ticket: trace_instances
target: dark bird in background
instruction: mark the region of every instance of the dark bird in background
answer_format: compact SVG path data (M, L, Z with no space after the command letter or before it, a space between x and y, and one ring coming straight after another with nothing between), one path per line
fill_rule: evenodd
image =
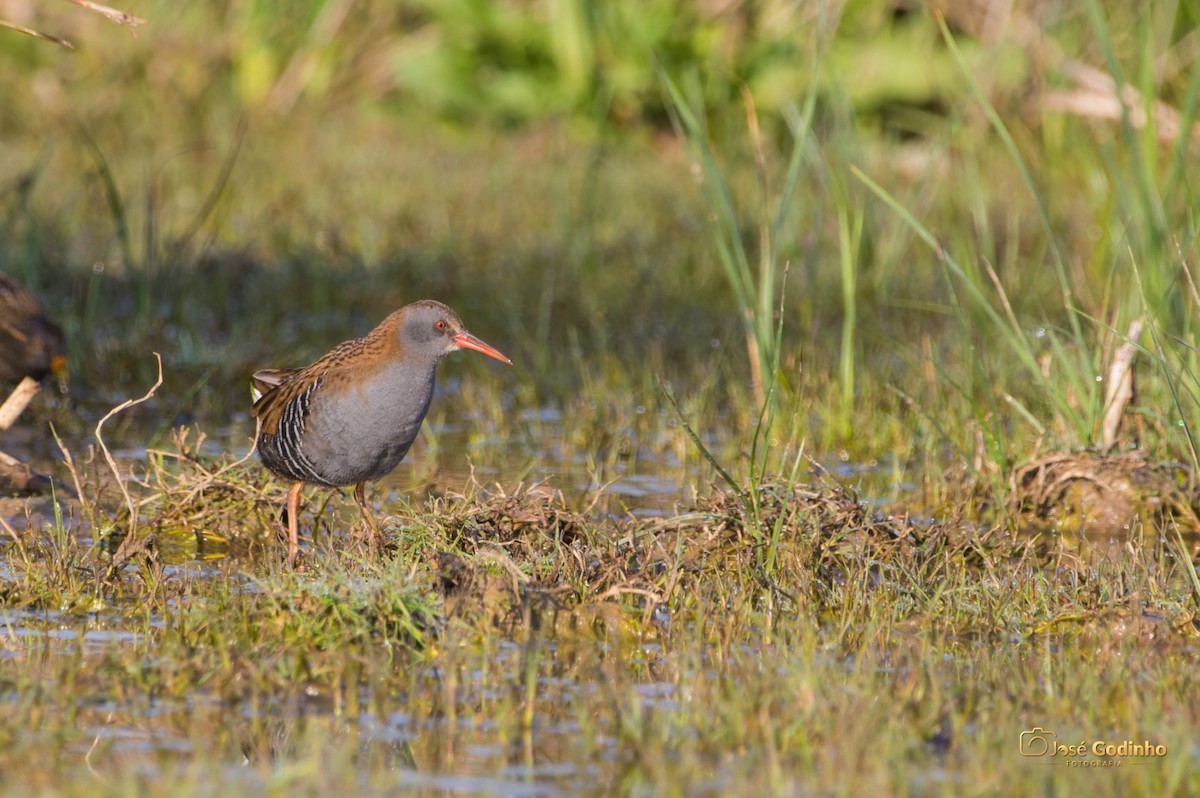
M274 474L292 482L286 504L289 545L288 563L293 564L298 552L298 510L300 490L304 484L332 487L353 486L373 547L379 532L365 499L364 484L387 475L402 461L413 443L431 403L437 365L444 356L459 349L472 349L511 365L510 359L466 330L458 315L442 303L423 299L394 312L366 336L341 343L308 367L297 369L263 369L252 375L257 398L253 411L259 423L256 446L263 464Z
M0 405L0 432L10 427L38 391L41 381L52 374L65 386L66 362L64 355L64 337L60 327L48 319L40 301L13 277L0 272L0 383L18 383L11 393ZM13 457L0 451L0 491L26 493L46 492L50 487L49 479Z
M0 381L17 383L27 376L40 382L52 373L61 380L65 375L64 337L61 328L47 317L40 301L20 283L9 275L0 272Z

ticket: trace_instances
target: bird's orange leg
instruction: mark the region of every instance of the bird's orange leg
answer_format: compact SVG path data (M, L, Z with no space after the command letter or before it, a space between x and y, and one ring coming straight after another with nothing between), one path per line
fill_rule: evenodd
M286 503L288 520L289 549L288 554L288 568L293 567L299 551L298 538L298 521L300 492L303 486L302 482L294 482L289 490Z
M365 497L365 482L357 482L354 491L354 497L360 508L367 528L369 552L371 556L375 556L378 542L381 534Z

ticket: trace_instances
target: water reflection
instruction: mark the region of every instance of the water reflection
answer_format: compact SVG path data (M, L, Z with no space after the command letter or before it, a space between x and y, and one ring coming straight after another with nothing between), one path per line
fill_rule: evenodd
M59 768L77 769L106 784L119 784L132 773L146 779L166 778L202 763L256 790L291 775L328 771L331 785L347 779L364 787L479 792L501 795L575 795L609 779L615 760L615 738L591 719L581 724L579 692L600 690L603 670L619 666L648 679L634 686L648 707L671 700L674 688L655 674L662 651L651 646L622 663L620 650L543 641L499 643L485 651L451 656L418 666L407 694L369 684L306 684L282 693L217 693L201 681L182 697L165 697L135 686L105 693L78 689L44 697L49 711L72 717L70 734L55 733L45 742L59 753ZM151 638L162 628L161 619L132 623L115 616L80 618L53 612L4 610L0 622L7 631L0 680L0 703L29 700L11 681L14 674L44 685L58 684L125 663L153 663L164 640Z

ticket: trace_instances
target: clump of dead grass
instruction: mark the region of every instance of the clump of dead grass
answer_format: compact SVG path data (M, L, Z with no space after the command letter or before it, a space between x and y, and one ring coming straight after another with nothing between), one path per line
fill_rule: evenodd
M1150 462L1141 451L1109 455L1085 452L1055 453L1040 457L1012 472L1009 481L1008 511L1022 526L1034 531L1052 528L1068 532L1086 531L1097 536L1125 535L1138 527L1157 530L1173 524L1189 529L1200 529L1200 486L1188 468L1180 464Z
M439 587L458 604L493 605L497 596L508 596L509 603L558 609L632 599L648 616L658 607L696 595L730 590L773 593L794 605L843 585L868 563L876 575L888 570L921 568L927 574L939 568L966 567L985 571L999 558L1020 556L1022 545L1010 537L953 523L920 523L909 516L890 516L872 511L851 491L833 482L811 487L773 479L755 487L759 498L756 509L746 506L746 493L718 489L673 516L655 519L594 520L568 506L561 492L538 486L433 499L425 509L443 534L435 552L429 554ZM775 546L777 569L764 569L763 548Z
M252 458L252 452L237 459L222 458L212 461L201 454L206 438L201 431L193 436L189 428L178 428L172 435L173 448L148 451L146 471L135 482L143 494L138 509L147 515L150 526L160 534L193 537L198 545L209 549L233 546L245 548L275 534L278 528L280 505L278 490L273 490L267 474Z

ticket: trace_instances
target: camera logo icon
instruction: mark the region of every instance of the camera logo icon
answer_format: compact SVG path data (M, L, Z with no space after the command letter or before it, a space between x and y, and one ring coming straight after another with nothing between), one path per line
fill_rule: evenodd
M1021 755L1030 757L1043 756L1051 752L1055 747L1056 733L1040 727L1034 727L1020 733L1020 751Z

